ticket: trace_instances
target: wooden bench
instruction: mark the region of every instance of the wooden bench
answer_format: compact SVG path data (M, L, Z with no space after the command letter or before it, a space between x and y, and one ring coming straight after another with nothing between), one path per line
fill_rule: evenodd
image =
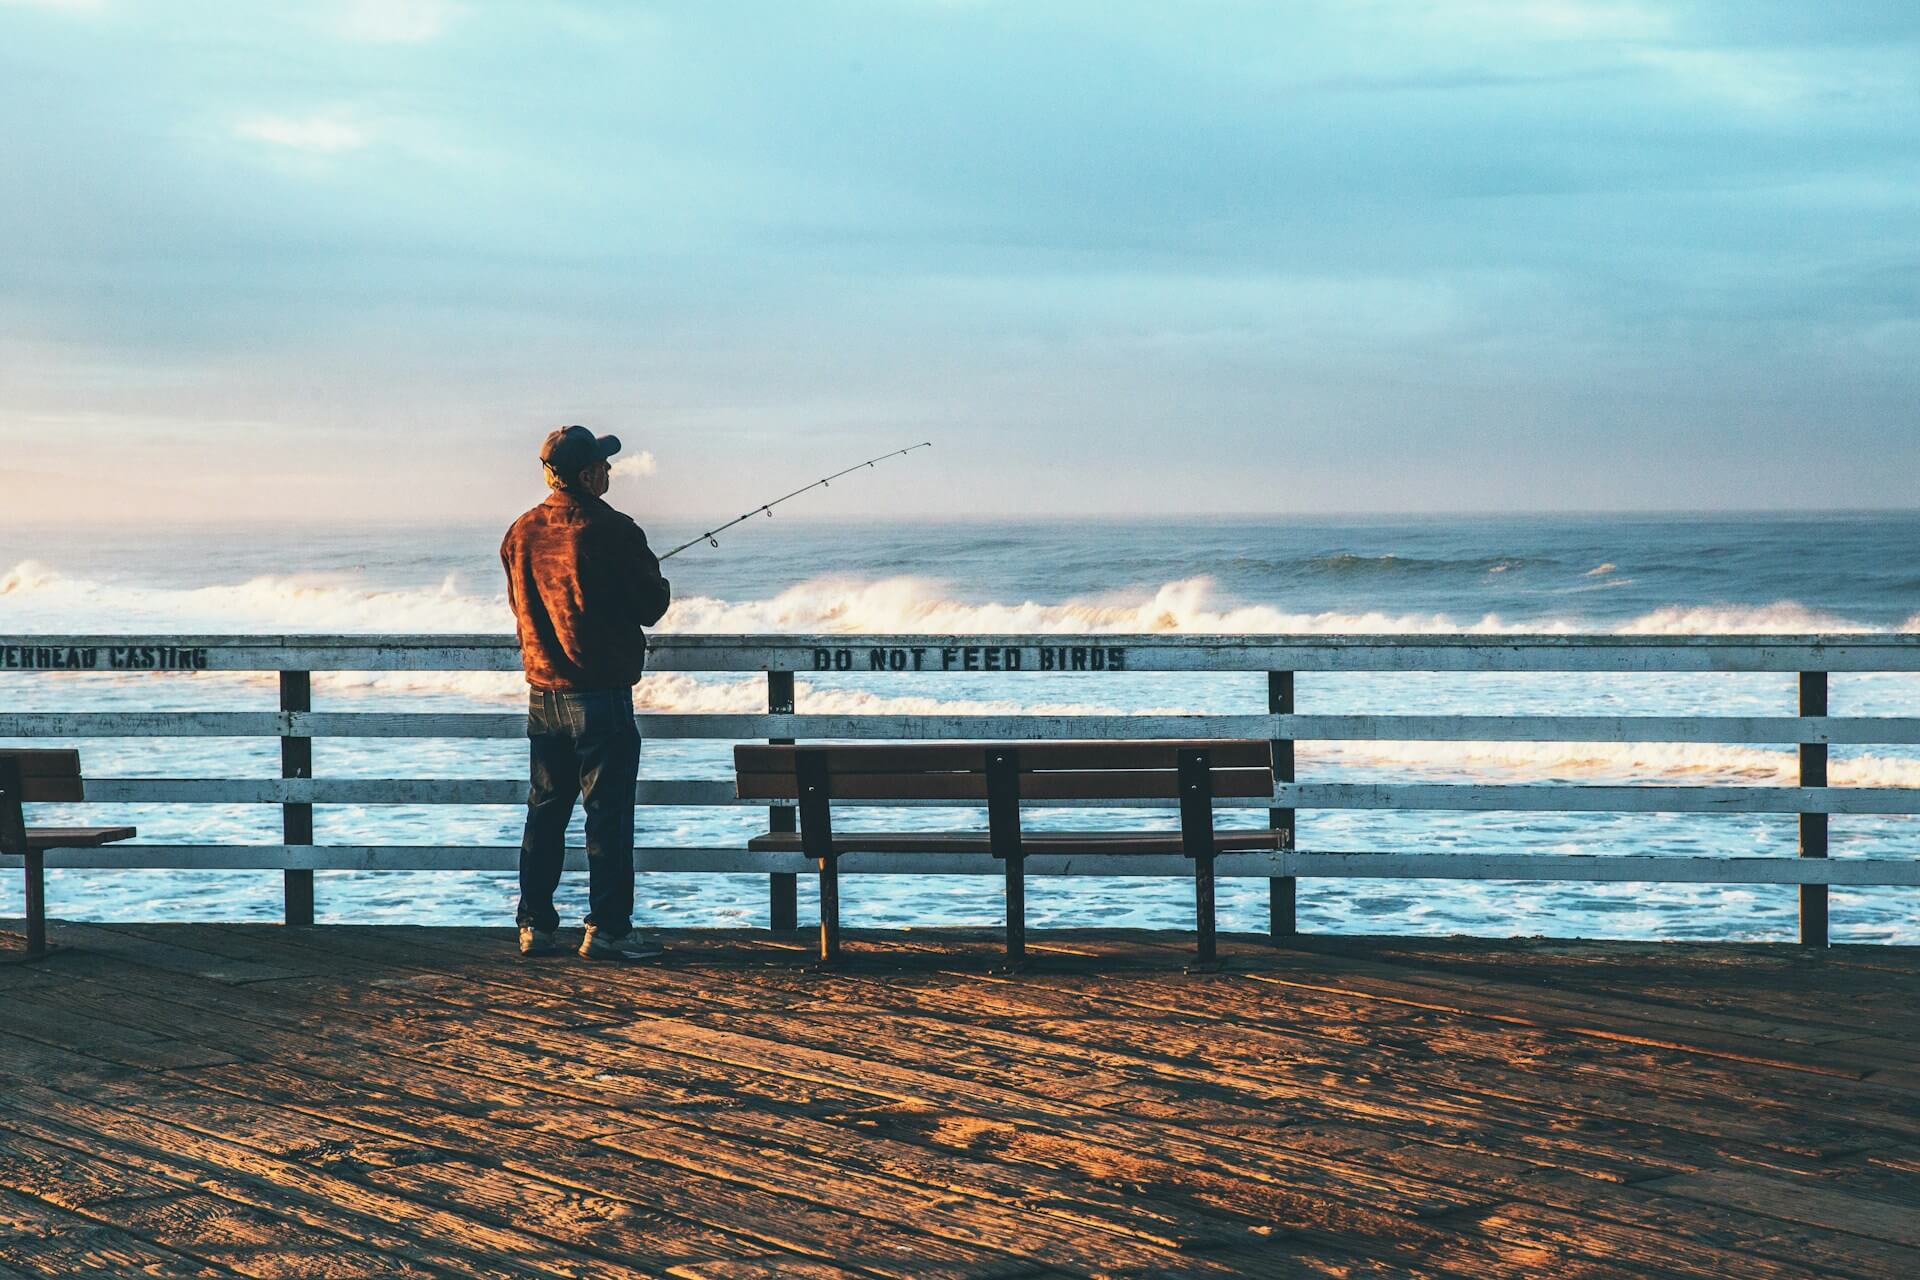
M37 958L47 953L44 883L44 854L47 849L98 846L135 836L134 827L26 827L23 803L81 802L85 795L78 752L70 749L0 750L0 853L24 856L25 873L26 958Z
M1216 968L1214 859L1217 852L1277 849L1281 834L1270 830L1215 831L1212 800L1216 796L1271 797L1274 785L1271 744L1264 740L1134 741L878 744L816 746L746 745L736 746L737 794L741 799L797 801L800 831L761 834L748 842L752 851L801 852L816 863L820 879L820 960L823 967L838 963L840 953L837 857L848 852L899 855L909 871L915 854L980 854L1002 860L1006 887L1006 962L1011 969L1025 964L1024 862L1032 854L1183 854L1193 861L1198 941L1195 969ZM949 801L958 806L984 802L988 812L987 831L884 833L837 833L832 829L831 804L865 800ZM1179 831L1022 831L1021 805L1024 800L1068 800L1123 807L1129 801L1178 798Z

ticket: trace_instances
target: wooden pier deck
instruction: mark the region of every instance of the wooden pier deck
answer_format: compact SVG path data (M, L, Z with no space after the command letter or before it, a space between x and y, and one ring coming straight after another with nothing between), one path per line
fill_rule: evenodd
M850 973L803 973L804 942L750 933L680 934L666 964L608 968L565 958L520 962L505 930L376 927L64 926L51 961L0 971L0 1276L917 1276L1915 1277L1920 1266L1920 949L1314 939L1283 949L1227 938L1228 973L1185 976L1181 937L1107 932L1035 934L1038 974L991 977L992 939L948 931L853 935Z

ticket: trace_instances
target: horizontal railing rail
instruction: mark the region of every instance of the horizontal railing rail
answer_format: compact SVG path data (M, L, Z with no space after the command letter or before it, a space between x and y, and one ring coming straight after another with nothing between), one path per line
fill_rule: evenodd
M655 636L648 665L655 671L767 675L767 712L645 713L637 718L646 738L709 743L758 740L1271 739L1278 779L1271 796L1216 801L1223 810L1263 810L1282 836L1278 852L1220 855L1217 873L1270 879L1276 934L1292 932L1294 882L1301 877L1800 885L1803 941L1825 941L1827 885L1920 885L1920 858L1827 858L1829 816L1920 814L1920 788L1826 785L1829 746L1920 746L1920 715L1828 715L1828 673L1920 673L1920 635L1674 636L880 636L674 635ZM522 712L312 710L312 672L518 672L518 649L505 636L338 636L82 635L0 637L0 674L277 672L278 711L12 710L0 706L0 738L83 743L99 739L276 739L282 777L89 777L88 804L279 805L284 822L281 844L129 844L49 852L49 867L282 870L287 878L289 920L310 919L313 870L511 870L517 848L473 845L325 845L312 838L315 806L514 805L525 803L524 779L313 777L313 743L333 739L518 740L526 731ZM1798 815L1798 858L1299 850L1293 837L1302 810ZM1797 680L1799 715L1299 714L1294 707L1298 674L1345 673L1781 673ZM1308 742L1790 745L1798 750L1798 785L1689 785L1297 780L1295 746ZM1109 677L1134 673L1266 673L1267 712L1208 714L815 714L794 707L794 675L886 677L921 674ZM769 873L775 924L791 924L793 877L810 866L802 855L729 847L642 848L638 865L652 871ZM644 779L635 792L640 805L759 811L776 830L792 830L791 804L738 800L730 778ZM1188 875L1181 858L1031 856L1032 874ZM992 860L941 854L902 859L860 854L843 858L842 871L999 874ZM1173 810L1177 799L1124 802L1026 801L1033 809ZM860 801L860 808L958 808L952 801Z
M1755 636L1397 635L871 635L659 635L651 639L648 666L657 671L720 672L1029 672L1173 671L1648 672L1920 672L1919 633ZM181 635L0 636L0 670L416 671L519 671L516 641L500 635Z
M1705 786L1397 783L1294 783L1277 785L1270 797L1215 797L1215 809L1294 809L1624 813L1823 813L1898 815L1920 813L1920 788L1818 788L1751 785L1712 787ZM525 780L324 778L314 779L191 779L118 777L88 780L87 795L91 803L190 804L517 805L526 803ZM732 780L643 780L635 790L640 806L794 808L795 800L737 799ZM1097 802L1074 799L1024 798L1023 807L1034 809L1179 809L1177 797ZM949 799L862 799L858 808L978 808Z
M1289 738L1299 741L1418 741L1748 744L1920 745L1920 718L1904 717L1334 715L780 715L735 713L643 714L635 716L643 735L656 738L746 740L765 737L908 740L1090 739L1125 737L1184 738ZM185 737L520 738L526 733L523 713L51 712L0 714L0 737Z

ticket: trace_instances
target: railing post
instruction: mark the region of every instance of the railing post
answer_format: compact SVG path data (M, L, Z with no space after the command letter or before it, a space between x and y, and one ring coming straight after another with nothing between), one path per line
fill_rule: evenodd
M284 918L287 925L312 925L315 913L314 872L310 869L284 869ZM312 775L312 740L305 736L283 735L281 739L281 775L283 779L310 779ZM314 835L313 806L309 803L282 803L283 843L287 845L312 845ZM311 677L308 671L281 671L279 675L280 709L284 712L306 712L311 710Z
M1799 940L1802 945L1820 947L1829 946L1829 886L1822 884L1804 884L1799 887ZM1826 858L1829 850L1829 815L1825 813L1800 813L1798 817L1798 854L1802 857ZM1828 782L1829 747L1824 743L1801 742L1798 746L1799 784L1803 787L1825 787ZM1826 672L1801 672L1798 678L1798 715L1825 717L1828 713L1828 677Z
M1273 940L1295 936L1297 932L1297 878L1290 876L1270 878L1270 935ZM1268 713L1290 715L1294 713L1294 672L1268 672ZM1275 781L1287 783L1295 782L1295 753L1293 739L1276 738L1271 742ZM1269 809L1270 829L1280 833L1278 847L1284 852L1295 848L1296 811L1292 808Z
M797 931L797 874L775 872L769 874L770 928L775 931ZM767 671L767 704L769 714L793 714L795 709L795 677L792 671ZM797 830L796 809L785 806L770 806L768 812L769 832L791 833ZM774 744L791 744L792 739L775 738L768 740Z

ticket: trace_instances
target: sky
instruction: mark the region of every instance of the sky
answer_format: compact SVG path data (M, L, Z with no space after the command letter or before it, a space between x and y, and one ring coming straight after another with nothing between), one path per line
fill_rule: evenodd
M728 514L863 457L929 438L936 446L805 500L802 513L914 517L1915 507L1920 464L1920 9L1912 0L1186 0L868 0L666 4L453 0L0 0L0 521L239 519L408 522L509 517L541 496L536 446L550 426L582 421L651 456L616 481L615 502L644 515Z

